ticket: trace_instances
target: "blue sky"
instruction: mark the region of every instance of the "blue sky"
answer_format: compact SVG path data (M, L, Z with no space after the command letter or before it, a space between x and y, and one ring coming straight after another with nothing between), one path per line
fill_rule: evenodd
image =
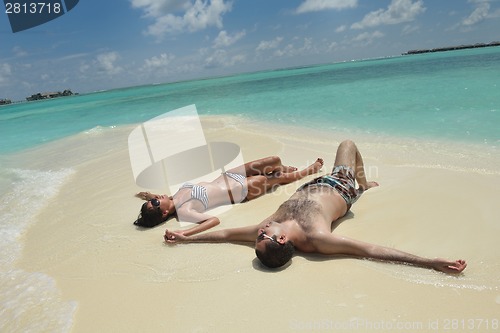
M34 28L13 34L3 7L0 16L0 97L19 101L36 92L60 91L66 89L81 93L147 84L169 82L254 71L398 55L410 49L429 48L500 40L500 0L231 0L127 0L113 1L81 0L75 8L59 18Z

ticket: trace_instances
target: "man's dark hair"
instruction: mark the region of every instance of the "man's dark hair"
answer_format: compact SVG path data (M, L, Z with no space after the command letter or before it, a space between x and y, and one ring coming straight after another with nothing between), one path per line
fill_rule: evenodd
M161 223L167 219L167 218L164 219L160 210L156 209L148 209L147 206L147 202L146 202L141 206L141 211L138 218L134 223L134 225L143 227L147 228L151 228Z
M295 250L292 241L288 241L284 244L280 244L276 242L267 242L265 247L265 251L255 250L257 256L263 265L269 268L277 268L282 266L286 264L293 256Z

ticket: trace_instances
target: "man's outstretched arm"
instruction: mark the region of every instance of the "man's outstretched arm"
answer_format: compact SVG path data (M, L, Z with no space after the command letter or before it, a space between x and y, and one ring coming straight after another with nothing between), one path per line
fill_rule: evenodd
M434 259L424 258L395 249L367 243L332 234L318 234L313 241L314 249L319 253L329 255L345 255L391 262L405 263L417 266L434 269L449 274L454 274L462 272L467 266L466 261L462 260L452 261L438 258Z
M199 242L202 243L239 242L255 242L259 228L259 225L258 225L244 227L225 229L204 233L194 235L190 236L186 236L179 232L165 230L164 241L170 244L179 243Z

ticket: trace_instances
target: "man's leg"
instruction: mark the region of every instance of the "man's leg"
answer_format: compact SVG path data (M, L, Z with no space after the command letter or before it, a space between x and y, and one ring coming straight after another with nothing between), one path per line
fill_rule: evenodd
M358 182L359 187L365 190L378 185L376 182L367 182L365 174L363 160L361 155L357 147L354 142L350 140L346 140L341 143L338 148L335 161L335 166L343 165L351 168L354 172L356 181Z

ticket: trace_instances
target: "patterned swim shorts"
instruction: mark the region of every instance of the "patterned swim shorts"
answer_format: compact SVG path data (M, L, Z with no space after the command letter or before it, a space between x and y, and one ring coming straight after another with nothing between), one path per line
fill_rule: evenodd
M326 175L316 178L309 182L301 186L298 191L312 185L323 186L328 186L334 189L343 197L346 202L349 209L357 200L361 195L363 191L356 189L355 184L354 172L350 167L341 165L342 166L335 166L330 175Z

